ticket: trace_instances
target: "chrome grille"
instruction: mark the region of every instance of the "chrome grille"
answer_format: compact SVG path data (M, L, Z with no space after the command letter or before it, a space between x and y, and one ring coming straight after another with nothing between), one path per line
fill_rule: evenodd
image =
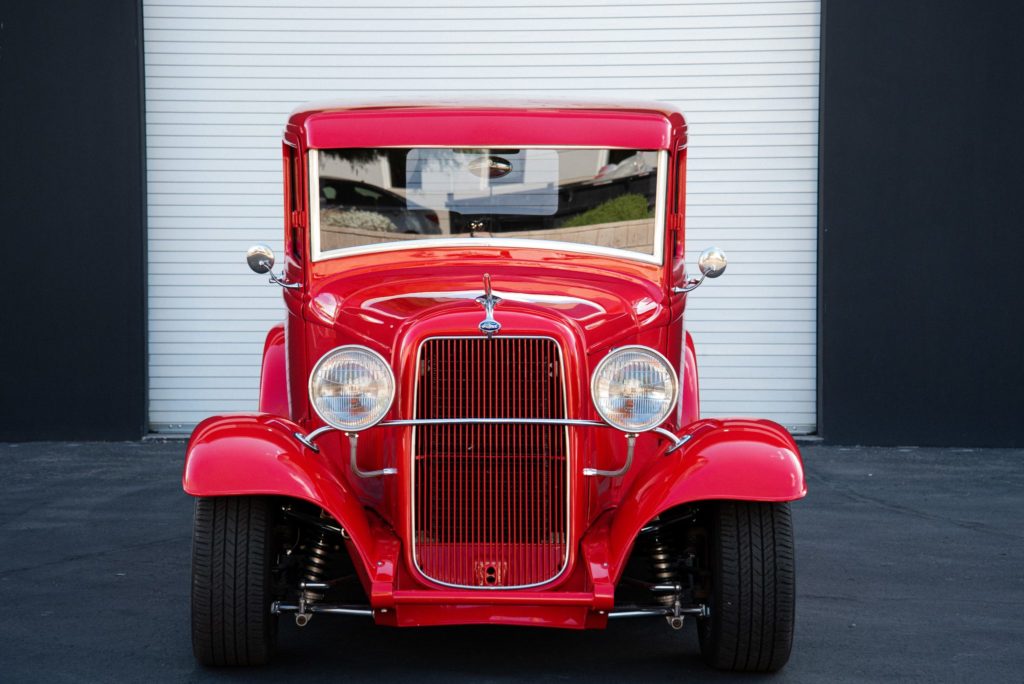
M557 577L565 567L568 547L567 434L565 426L528 424L453 424L416 427L414 440L413 551L418 570L431 579L450 586L485 588L512 588L538 585ZM563 371L559 348L553 339L503 337L432 338L421 346L418 370L416 418L565 418Z

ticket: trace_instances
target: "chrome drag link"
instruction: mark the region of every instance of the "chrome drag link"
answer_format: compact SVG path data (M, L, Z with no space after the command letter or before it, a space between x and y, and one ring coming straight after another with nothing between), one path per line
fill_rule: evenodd
M290 613L296 614L296 624L301 627L306 625L312 614L325 614L367 617L373 617L374 613L370 607L366 606L314 603L305 605L276 601L271 604L270 612L276 615Z
M677 610L670 606L634 607L625 606L608 612L608 618L656 617L673 616L677 611L679 615L690 615L698 617L710 617L710 611L706 605L701 604L697 606L686 608L681 608Z
M608 618L664 617L672 629L678 630L683 627L685 616L689 615L697 617L706 618L710 616L710 609L705 604L684 608L678 605L673 606L645 607L633 607L625 606L609 611Z
M294 613L296 617L307 616L301 622L297 620L298 625L304 627L312 613L366 617L373 617L375 611L367 606L328 604L310 604L303 606L298 604L276 601L271 604L270 612L276 615ZM682 628L684 616L708 617L710 612L707 606L703 605L687 608L657 607L625 607L607 612L610 619L653 617L665 617L674 629Z

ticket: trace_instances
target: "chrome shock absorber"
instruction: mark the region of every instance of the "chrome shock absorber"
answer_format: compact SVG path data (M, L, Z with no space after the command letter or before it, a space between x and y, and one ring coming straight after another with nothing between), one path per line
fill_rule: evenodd
M656 531L650 535L648 546L648 553L657 594L657 601L666 606L672 606L678 599L678 594L681 589L679 576L671 547L664 541L661 531ZM669 589L673 586L677 589Z
M309 549L305 562L305 566L302 575L302 592L299 603L299 610L296 614L295 620L297 625L301 627L309 623L312 615L307 608L324 597L318 589L313 589L308 587L320 585L326 572L328 548L327 531L321 531L317 540Z

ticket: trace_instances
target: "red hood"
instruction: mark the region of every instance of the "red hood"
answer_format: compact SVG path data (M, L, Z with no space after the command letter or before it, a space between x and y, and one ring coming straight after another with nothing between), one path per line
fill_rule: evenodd
M490 273L494 295L502 300L495 310L495 318L501 323L503 313L553 318L573 329L588 354L606 347L645 328L666 324L669 319L668 303L660 281L661 267L633 261L529 249L448 249L411 250L354 257L314 264L306 314L309 320L333 327L345 338L383 349L391 348L403 331L430 318L455 314L468 321L465 334L480 334L474 324L484 318L484 308L474 300L483 293L483 274ZM514 324L502 328L502 333L514 334Z

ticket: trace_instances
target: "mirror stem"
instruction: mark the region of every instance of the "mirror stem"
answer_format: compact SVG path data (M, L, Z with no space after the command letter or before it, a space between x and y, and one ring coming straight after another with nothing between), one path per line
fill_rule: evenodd
M684 286L676 286L672 288L672 292L675 294L687 293L695 289L703 283L707 275L702 274L700 278L694 278L687 281Z
M269 282L274 283L286 289L297 289L301 287L301 283L291 283L287 282L280 277L276 275L271 271L268 271L269 275Z

